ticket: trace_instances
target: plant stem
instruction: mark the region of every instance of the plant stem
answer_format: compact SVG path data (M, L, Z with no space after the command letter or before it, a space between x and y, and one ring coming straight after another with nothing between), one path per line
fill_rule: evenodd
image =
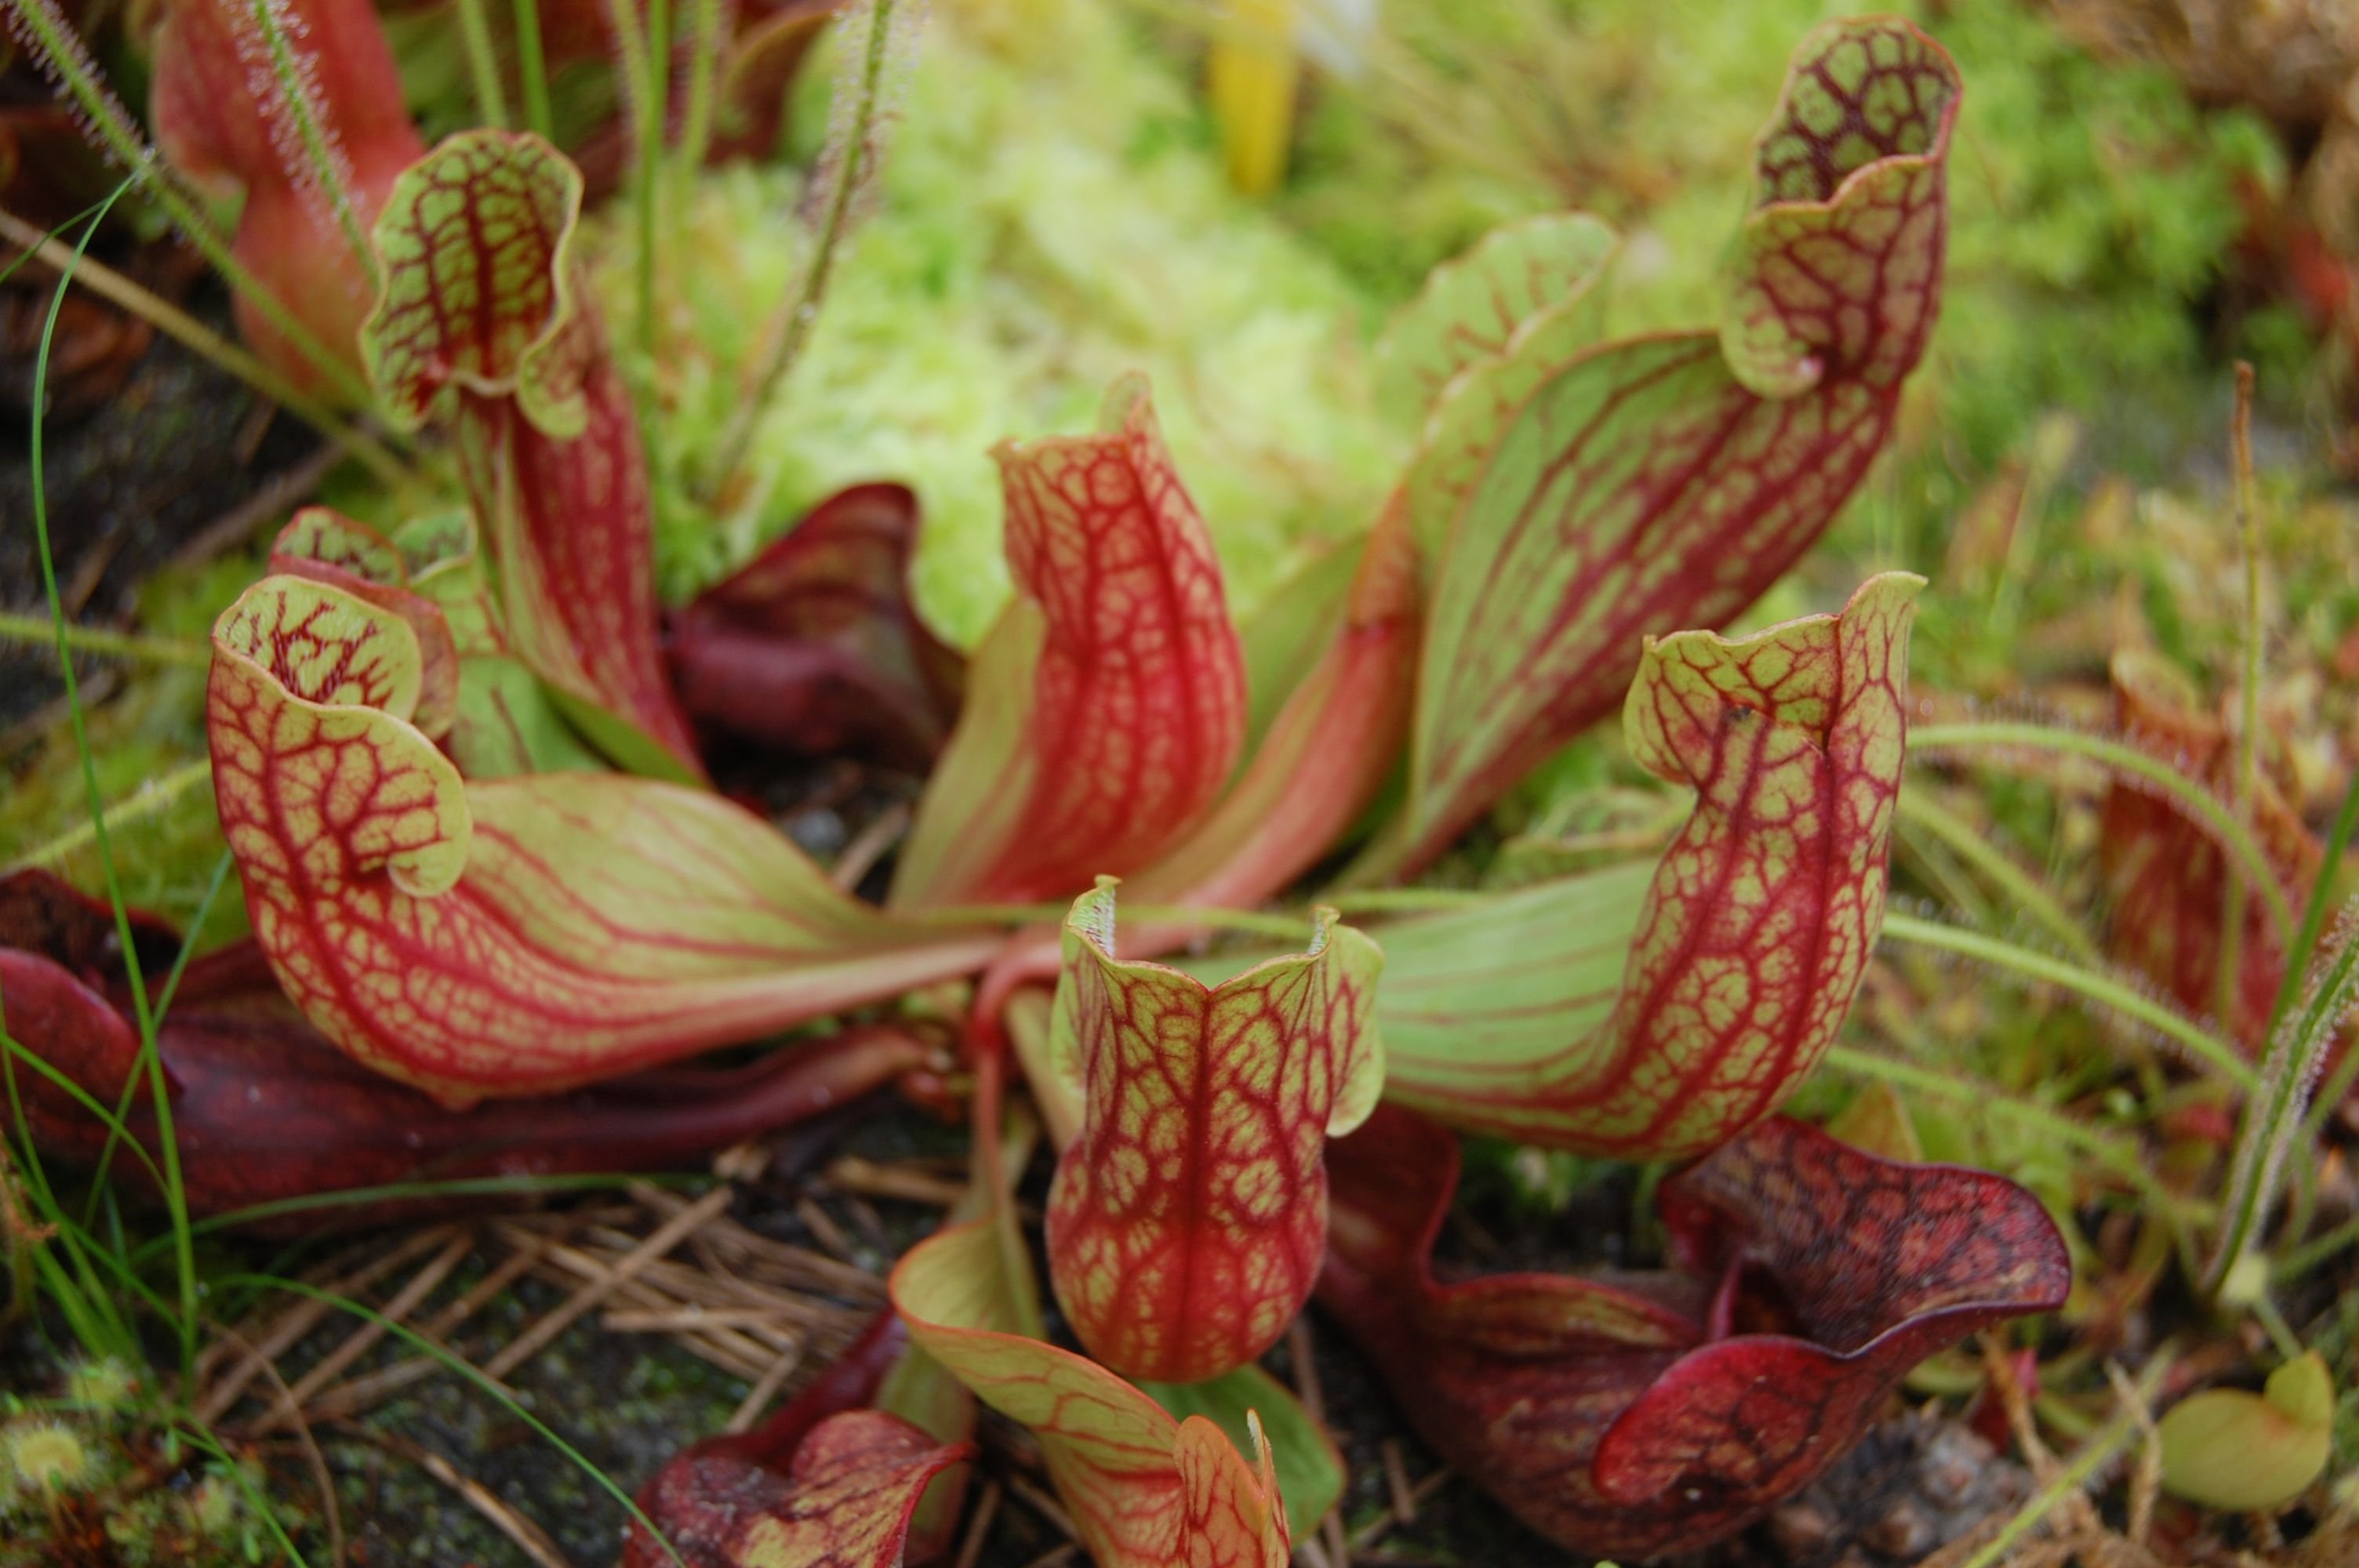
M677 177L683 189L704 161L710 144L714 114L721 49L726 22L723 0L694 0L693 27L694 42L680 140L676 156Z
M376 256L357 215L344 163L321 124L320 106L305 65L315 63L310 56L299 59L281 15L286 0L250 0L250 11L267 50L284 112L290 117L310 168L310 177L316 182L374 292L380 281Z
M2097 970L1951 925L1888 912L1882 925L1885 938L1970 957L2037 980L2056 984L2114 1010L2174 1041L2250 1095L2260 1082L2253 1067L2230 1046L2174 1010L2146 997L2122 981Z
M2287 1157L2298 1141L2319 1061L2333 1042L2339 1022L2359 993L2359 939L2345 941L2298 1017L2288 1019L2272 1033L2261 1068L2261 1090L2247 1101L2238 1130L2223 1206L2223 1225L2203 1283L2207 1292L2216 1292L2237 1260L2255 1245L2277 1195Z
M2245 601L2242 621L2242 674L2231 798L2237 820L2249 827L2255 820L2259 692L2262 666L2259 577L2260 562L2256 490L2251 444L2251 419L2256 374L2250 362L2239 361L2235 368L2234 408L2231 425L2235 512L2244 568ZM2242 871L2232 864L2223 881L2222 923L2215 982L2215 1010L2223 1025L2233 1032L2238 1010L2248 892Z
M1959 751L1971 749L2049 751L2079 757L2155 785L2208 832L2260 892L2276 931L2286 936L2295 929L2290 905L2275 874L2246 828L2210 791L2177 769L2134 746L2037 723L2016 721L1967 721L1912 729L1907 741L1911 752Z
M355 406L366 406L372 400L371 389L237 259L199 209L179 188L168 168L136 133L122 105L105 90L81 40L50 0L7 0L34 51L82 112L86 126L238 295L250 303Z
M483 0L455 0L479 117L487 127L505 130L509 125L509 114L495 53Z
M1347 890L1321 895L1318 902L1334 906L1343 914L1407 914L1440 913L1479 907L1496 901L1500 895L1478 890L1413 888Z
M194 786L210 781L210 759L200 759L145 783L136 793L113 806L113 818L118 827L144 819L166 809ZM24 853L0 868L1 873L28 867L53 864L100 838L95 815L89 820Z
M206 891L185 932L155 1006L158 1047L160 1051L160 1030L168 1014L174 998L234 860L225 849L218 858ZM136 1061L123 1086L108 1128L108 1134L92 1171L91 1190L81 1222L86 1229L94 1222L97 1204L103 1191L114 1152L123 1137L132 1101L138 1092L147 1066L143 1044L141 1059Z
M2272 1029L2298 1000L2300 989L2324 928L2327 913L2332 903L2332 889L2355 828L2359 828L2359 768L2355 768L2326 843L2320 865L2308 898L2299 932L2287 952L2285 971L2269 1016Z
M201 666L210 665L212 650L205 644L70 624L60 630L44 618L0 611L0 641L58 643L73 651L108 656L127 657L165 664Z
M2289 1251L2273 1266L2270 1274L2272 1282L2281 1286L2293 1284L2312 1269L2359 1244L2359 1217L2354 1217Z
M547 139L553 135L553 124L541 37L537 0L513 0L512 13L521 94L523 101L527 128Z
M655 289L657 233L656 174L664 135L658 70L650 58L656 40L653 30L654 13L664 8L664 0L650 0L650 10L643 15L637 0L608 0L614 38L632 118L634 149L633 192L637 210L638 245L634 273L637 347L651 359L656 339Z
M121 274L87 256L74 270L74 282L123 308L314 427L332 444L359 460L388 486L407 491L416 480L408 466L385 444L342 418L316 399L296 389L285 377L244 349ZM0 236L55 271L62 271L69 251L49 235L9 212L0 209Z
M1897 816L1932 834L2010 898L2084 964L2102 963L2102 955L2093 937L2043 887L1978 831L1922 790L1903 789L1898 798Z
M856 195L871 174L872 143L881 112L882 88L897 0L871 0L851 113L832 169L822 168L822 177L831 179L810 259L798 289L769 325L768 349L718 449L717 486L724 489L741 466L759 422L782 380L802 354L824 298L837 254L848 227Z

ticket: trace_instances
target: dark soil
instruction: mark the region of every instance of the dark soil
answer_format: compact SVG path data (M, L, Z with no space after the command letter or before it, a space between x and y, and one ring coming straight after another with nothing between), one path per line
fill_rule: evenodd
M241 544L261 524L278 519L318 478L319 438L290 416L276 413L243 384L169 341L139 330L126 340L123 317L79 310L61 319L50 366L51 398L43 430L48 526L60 595L68 619L86 627L123 627L136 617L141 584L161 565ZM32 379L40 326L53 282L27 265L0 299L7 313L0 333L0 609L47 615L33 517L31 454ZM60 691L50 650L0 640L0 733L41 711ZM216 299L197 301L198 311L225 330L227 309ZM87 681L100 665L86 659L79 671Z

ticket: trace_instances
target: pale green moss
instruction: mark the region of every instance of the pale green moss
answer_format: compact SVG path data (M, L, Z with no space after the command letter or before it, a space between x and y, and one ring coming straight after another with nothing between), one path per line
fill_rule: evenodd
M1249 602L1286 568L1295 545L1362 528L1400 458L1370 412L1364 371L1370 304L1328 258L1223 186L1198 97L1171 59L1150 51L1103 6L1036 5L1031 34L988 42L954 10L935 18L920 45L874 214L854 232L807 354L759 429L747 498L724 517L709 516L667 482L658 539L662 582L674 599L728 568L837 485L895 477L917 487L928 516L917 579L921 605L951 639L971 643L1005 598L994 441L1088 427L1106 385L1125 370L1147 371L1180 468L1211 524L1237 603ZM699 475L739 394L739 366L803 260L793 169L739 168L703 181L673 234L679 258L667 326L690 341L666 347L658 438L669 473ZM620 337L629 319L627 203L608 210L599 227L603 294ZM824 96L824 61L810 81Z

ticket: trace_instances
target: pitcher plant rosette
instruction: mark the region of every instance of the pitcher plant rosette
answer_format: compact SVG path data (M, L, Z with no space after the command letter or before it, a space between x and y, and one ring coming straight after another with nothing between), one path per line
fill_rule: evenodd
M896 998L961 980L975 1169L967 1200L892 1273L892 1318L766 1427L690 1449L651 1486L630 1563L880 1568L943 1550L973 1455L977 1401L1026 1430L1082 1545L1103 1568L1283 1564L1340 1499L1343 1463L1315 1419L1256 1363L1316 1294L1362 1344L1434 1447L1546 1535L1585 1552L1685 1552L1739 1529L1836 1458L1915 1361L1970 1330L2060 1303L2070 1265L2038 1204L1997 1176L1876 1161L1775 1113L1830 1048L1881 931L1918 578L1875 576L1842 608L1731 640L1708 632L1748 608L1827 528L1885 445L1940 306L1957 72L1939 47L1901 20L1830 23L1803 40L1762 140L1716 327L1614 339L1603 301L1615 235L1581 212L1512 223L1437 273L1382 345L1383 399L1420 425L1397 483L1350 554L1234 621L1211 533L1164 443L1143 378L1116 384L1099 431L999 446L1012 598L962 668L909 605L915 501L889 484L848 490L667 623L653 586L651 482L636 406L577 254L583 173L542 136L491 128L419 145L373 12L329 1L169 0L157 120L175 165L245 195L234 249L278 304L245 324L258 351L451 458L463 503L381 531L310 508L214 629L205 714L220 818L253 918L253 939L192 965L157 1042L199 1211L441 1174L627 1168L688 1158L881 1083L943 1049ZM1214 979L1156 961L1351 854L1347 888L1408 879L1618 701L1630 757L1694 802L1659 860L1364 929L1321 907L1296 925L1301 946ZM1449 1128L1615 1157L1690 1162L1661 1188L1670 1267L1612 1281L1534 1274L1440 1283L1427 1254L1456 1180ZM65 1082L114 1100L142 1054L123 964L91 904L24 875L0 887L0 968L12 1031ZM767 820L713 790L708 743L864 752L932 770L880 908L838 887ZM1076 1349L1051 1336L1016 1195L1037 1119L1057 1166L1044 1201L1047 1277ZM81 1101L46 1083L27 1103L41 1148L87 1161L106 1140ZM324 206L288 175L288 151L324 124L351 167ZM310 59L284 103L232 68L259 46ZM782 14L745 62L799 55L811 24ZM689 1070L684 1058L806 1032L747 1065ZM139 920L137 955L168 965L176 934Z

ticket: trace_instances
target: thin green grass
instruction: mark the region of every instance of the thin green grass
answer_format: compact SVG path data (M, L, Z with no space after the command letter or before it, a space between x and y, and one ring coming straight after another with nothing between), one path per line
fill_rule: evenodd
M1907 737L1911 752L1958 751L2041 751L2078 757L2158 791L2205 830L2260 896L2276 930L2288 935L2297 928L2291 909L2273 871L2245 822L2210 791L2177 769L2130 745L2044 724L2011 721L1971 721L1915 727Z
M226 1275L217 1282L224 1288L258 1287L290 1293L329 1304L367 1323L436 1362L496 1401L506 1412L524 1424L614 1498L681 1568L687 1568L683 1557L622 1486L513 1397L497 1381L427 1336L358 1301L297 1280L258 1273Z
M2191 1057L2248 1095L2259 1086L2259 1076L2236 1049L2177 1011L2140 992L2131 983L2094 967L2072 962L1962 927L1897 913L1886 914L1883 939L1952 953L2033 980L2058 985L2149 1029L2183 1048Z
M164 1424L192 1446L220 1458L289 1563L306 1562L275 1509L216 1438L186 1417L201 1322L192 1221L158 1045L159 1031L230 866L226 854L217 863L204 900L160 990L152 1001L124 900L95 769L49 534L44 471L45 406L37 395L30 433L32 512L37 547L85 793L139 1037L139 1051L119 1106L113 1109L13 1036L0 998L0 1083L5 1085L24 1188L46 1231L16 1255L86 1355L141 1364L145 1351L125 1302L152 1314L170 1329L179 1346L179 1374ZM16 1074L20 1063L96 1119L108 1134L90 1198L79 1218L69 1210L43 1162ZM209 1283L214 1293L261 1287L323 1299L391 1332L489 1393L652 1529L619 1485L474 1368L365 1306L277 1275L230 1275ZM135 1249L125 1236L104 1177L117 1146L126 1146L164 1195L171 1228L157 1244ZM106 212L130 184L126 180L95 212L84 215L71 263L61 270L37 351L35 386L45 389L59 310L77 265ZM154 1154L125 1125L133 1098L143 1086L152 1098L157 1133ZM141 1269L167 1249L172 1257L177 1291L168 1299L147 1284ZM483 1191L565 1185L561 1180L472 1184ZM103 1240L92 1228L103 1209L113 1235ZM218 1216L207 1230L261 1215ZM258 1206L261 1214L293 1211L307 1205ZM356 1202L355 1195L332 1195L324 1202ZM416 1190L462 1184L414 1184Z
M45 481L46 392L57 323L75 270L107 213L133 183L127 179L116 187L97 213L87 222L52 294L37 350L29 441L30 507L45 597L53 624L69 714L103 880L121 949L157 1120L166 1205L173 1221L181 1313L178 1325L182 1379L192 1376L196 1354L197 1281L186 1196L168 1089L156 1047L158 1019L150 1002L105 822L104 808L71 650L66 640L68 626L49 536Z
M484 0L458 0L456 5L479 118L484 126L505 130L509 124L508 110Z
M512 13L520 92L523 101L526 128L546 139L553 137L553 122L537 0L513 0Z
M226 850L218 858L205 892L183 937L157 1002L156 1011L158 1036L153 1049L160 1051L160 1031L213 906L226 881L234 859ZM148 1068L149 1042L143 1041L140 1056L126 1079L92 1176L92 1195L85 1211L85 1224L90 1223L99 1194L104 1192L113 1157L124 1134L124 1121Z

